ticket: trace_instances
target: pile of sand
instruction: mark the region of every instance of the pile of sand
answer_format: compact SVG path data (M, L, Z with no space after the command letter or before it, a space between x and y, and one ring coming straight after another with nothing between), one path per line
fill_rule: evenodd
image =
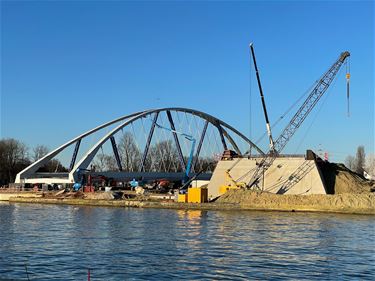
M106 200L110 200L114 199L112 192L84 192L80 191L74 192L72 191L66 192L63 190L56 193L55 192L43 193L43 197L46 198L52 198L65 199L63 198L72 199L87 199Z
M342 164L331 163L327 162L322 162L320 166L327 189L329 194L333 194L356 193L354 194L368 193L374 191L375 187L375 181L369 181L359 174L356 173L347 168Z
M105 200L110 200L114 199L112 192L88 192L86 193L85 194L85 199Z
M280 195L269 193L252 191L250 190L230 190L221 196L216 202L220 204L234 204L257 209L297 210L328 210L332 211L349 210L363 210L375 213L375 194L373 193L352 194L322 195Z

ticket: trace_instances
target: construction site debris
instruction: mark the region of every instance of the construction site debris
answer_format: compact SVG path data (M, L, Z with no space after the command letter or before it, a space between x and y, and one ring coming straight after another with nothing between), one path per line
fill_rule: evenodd
M136 194L139 195L143 195L145 192L144 188L143 188L139 186L138 185L135 189Z

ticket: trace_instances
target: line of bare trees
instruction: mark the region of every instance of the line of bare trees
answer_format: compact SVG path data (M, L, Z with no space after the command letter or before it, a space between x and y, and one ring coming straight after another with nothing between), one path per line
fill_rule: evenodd
M49 153L49 149L44 145L38 145L31 149L21 141L11 138L0 139L0 185L6 185L14 181L17 174L26 167ZM144 171L182 172L183 168L178 153L177 149L172 140L164 140L151 145L145 162ZM141 170L141 166L143 151L141 151L131 133L126 132L119 140L117 144L122 167L124 171L136 172ZM93 164L98 171L115 171L119 169L113 154L98 153L95 158ZM215 166L215 159L208 157L200 157L196 163L192 170L197 172L202 169L205 171L212 171ZM62 165L60 161L56 159L52 159L36 172L66 172L69 170ZM184 156L185 163L188 163L188 157Z
M182 172L183 168L179 157L177 149L172 140L164 140L151 145L144 165L144 171ZM121 165L124 171L137 172L141 170L141 166L143 151L140 150L136 143L132 134L127 131L119 140L117 145L121 163ZM103 153L98 153L93 163L98 171L114 171L118 169L118 167L114 156ZM211 171L215 166L215 160L209 157L204 158L202 156L195 164L193 170L197 171L201 169L205 171ZM188 163L188 157L184 156L185 163Z
M18 140L12 138L0 139L0 185L6 185L14 181L17 174L19 172L35 161L46 155L49 151L47 147L43 145L38 145L31 150L22 142ZM64 172L68 170L56 159L53 159L37 171L39 172Z

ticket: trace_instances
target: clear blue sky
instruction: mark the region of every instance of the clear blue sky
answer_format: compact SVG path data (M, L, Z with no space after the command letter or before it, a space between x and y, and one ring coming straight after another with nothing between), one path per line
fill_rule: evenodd
M32 147L38 144L45 144L52 148L101 123L135 111L157 107L178 106L202 110L223 120L249 135L250 128L249 99L251 73L252 113L252 140L263 134L265 127L253 70L250 74L248 43L254 42L271 123L275 121L334 62L343 50L351 51L351 118L346 118L345 72L341 71L325 102L320 103L285 150L290 153L301 152L308 148L327 150L335 161L343 161L348 154L354 154L357 146L363 144L367 153L374 153L374 1L313 1L181 2L71 1L1 1L1 137L15 137ZM274 129L275 136L284 127L285 123ZM266 143L261 145L266 151Z

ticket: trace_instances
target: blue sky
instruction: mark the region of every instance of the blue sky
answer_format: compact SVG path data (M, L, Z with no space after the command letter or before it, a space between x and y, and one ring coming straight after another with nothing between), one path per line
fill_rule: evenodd
M192 2L60 1L1 1L1 137L15 137L31 147L41 143L53 148L89 129L114 118L140 110L158 107L177 106L198 109L213 115L232 125L248 136L251 128L251 137L254 141L264 132L265 126L254 71L250 69L248 43L254 42L259 67L271 123L275 122L286 109L298 99L331 65L343 50L351 51L351 118L346 117L345 68L340 72L335 83L288 145L285 153L303 153L307 148L328 150L332 160L341 162L349 154L354 154L358 145L365 145L366 153L374 153L374 1L348 1L302 1ZM274 129L275 138L286 124L285 122ZM250 92L251 96L251 127L250 122ZM261 146L266 150L267 144L263 142Z

